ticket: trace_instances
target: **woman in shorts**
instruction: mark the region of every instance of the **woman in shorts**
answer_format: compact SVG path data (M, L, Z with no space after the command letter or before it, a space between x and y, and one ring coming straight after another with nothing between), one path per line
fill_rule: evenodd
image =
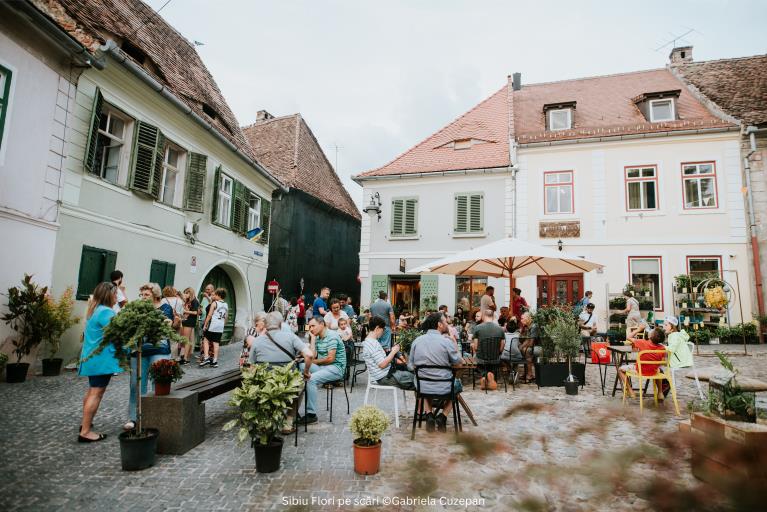
M117 288L112 282L101 282L94 290L87 310L83 344L78 374L89 378L89 386L83 401L83 415L78 436L78 442L85 443L101 441L107 438L106 434L91 431L93 419L97 412L103 396L113 374L123 372L115 355L115 346L111 344L107 345L98 355L90 355L102 344L104 329L116 314L112 308L117 300Z

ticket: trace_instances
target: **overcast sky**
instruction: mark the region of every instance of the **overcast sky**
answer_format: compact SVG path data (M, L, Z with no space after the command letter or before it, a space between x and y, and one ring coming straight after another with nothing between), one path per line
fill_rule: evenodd
M690 29L696 30L678 42L694 45L694 60L705 60L767 53L767 2L713 0L621 2L617 1L428 1L362 0L332 1L172 0L160 13L187 39L205 43L197 48L242 126L254 122L257 110L264 109L277 116L301 112L334 165L338 146L337 172L359 206L362 202L362 189L350 179L352 175L383 165L474 106L504 85L508 74L521 71L523 84L664 67L671 45L655 50ZM168 0L147 0L155 10Z

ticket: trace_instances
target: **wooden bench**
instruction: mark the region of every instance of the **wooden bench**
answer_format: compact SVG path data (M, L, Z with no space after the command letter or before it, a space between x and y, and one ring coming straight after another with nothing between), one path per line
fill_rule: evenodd
M205 401L239 387L242 379L241 372L239 368L213 374L208 377L181 384L173 388L169 395L161 396L143 396L142 406L144 425L159 429L157 452L163 454L184 454L202 442L205 437Z

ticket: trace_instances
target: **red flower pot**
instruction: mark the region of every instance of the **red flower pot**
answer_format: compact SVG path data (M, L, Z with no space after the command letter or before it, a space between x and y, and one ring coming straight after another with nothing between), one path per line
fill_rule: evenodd
M381 452L381 442L372 446L362 446L354 443L353 447L354 451L354 469L358 474L367 475L377 474L380 468Z
M155 382L154 386L155 396L169 395L171 388L171 382Z

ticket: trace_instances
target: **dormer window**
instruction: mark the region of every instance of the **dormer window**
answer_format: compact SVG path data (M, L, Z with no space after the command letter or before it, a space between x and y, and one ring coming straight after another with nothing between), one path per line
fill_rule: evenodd
M650 122L671 121L675 119L674 110L674 103L673 99L659 99L650 101Z
M565 102L567 103L548 104L543 107L546 120L546 130L553 131L567 130L573 128L573 115L575 108L575 102Z
M472 145L472 139L460 139L454 141L453 149L455 150L459 150L470 149Z
M634 102L647 121L652 123L673 121L677 119L676 106L676 101L680 94L681 90L677 90L661 91L641 94L633 99Z

